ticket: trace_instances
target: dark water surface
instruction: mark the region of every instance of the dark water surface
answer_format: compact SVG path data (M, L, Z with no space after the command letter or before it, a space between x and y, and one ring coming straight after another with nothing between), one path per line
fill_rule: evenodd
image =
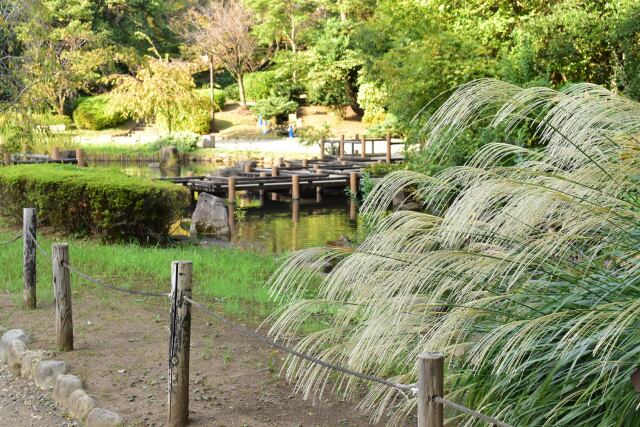
M336 241L344 237L353 240L357 238L359 220L353 219L353 209L347 197L339 192L332 195L323 193L321 200L315 200L315 194L304 195L300 202L292 202L287 196L281 196L281 200L275 201L267 193L261 206L255 194L241 195L241 201L236 209L233 222L231 243L238 246L271 253L279 253L317 246L325 246L327 242ZM162 170L143 164L120 164L111 162L94 164L91 166L117 168L132 176L158 178L164 176L206 175L215 171L220 166L209 164L190 164L174 170Z

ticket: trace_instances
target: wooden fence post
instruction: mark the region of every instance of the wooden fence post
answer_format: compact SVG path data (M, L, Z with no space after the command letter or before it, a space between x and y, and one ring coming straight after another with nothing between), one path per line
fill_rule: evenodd
M443 397L444 369L444 354L437 352L427 352L419 355L418 360L418 427L443 427L443 405L434 401L434 397Z
M386 135L386 163L391 163L391 135L392 134L388 133Z
M58 147L53 147L52 152L51 158L54 160L61 160L60 148Z
M352 197L356 197L358 190L358 173L356 172L350 172L350 180L349 178L350 184L350 190Z
M68 268L65 264L69 264L69 248L67 243L61 243L52 245L52 262L56 316L55 319L56 343L59 350L64 351L69 351L73 350L73 329L72 310L71 289L70 272Z
M173 261L172 266L172 286L170 320L170 333L168 375L168 426L173 427L182 427L187 425L189 412L189 367L190 345L191 311L191 305L184 297L191 298L192 266L192 261Z
M364 135L362 135L361 138L361 157L362 159L366 159L366 139Z
M277 177L278 176L278 172L279 170L278 166L272 166L271 176L273 177Z
M343 133L340 137L339 148L339 160L343 160L344 156L344 145L345 137Z
M250 161L246 161L248 162L244 163L244 173L251 173L252 171L252 165Z
M79 147L76 151L77 166L80 167L84 167L85 165L85 157L84 150L80 148Z
M301 164L301 165L303 168L307 168L308 166L308 160L306 159L302 159Z
M292 200L299 200L300 196L300 191L299 176L297 175L293 175L292 178L292 185L291 194Z
M4 166L9 166L12 164L12 160L11 153L7 152L5 152L3 158Z
M23 208L23 279L24 283L23 298L25 307L31 309L35 309L37 301L36 296L36 246L34 240L36 237L36 208Z
M325 154L325 141L323 137L320 142L320 154L319 158L322 162L324 160Z
M235 178L233 177L228 177L228 203L235 203L236 199L236 195Z

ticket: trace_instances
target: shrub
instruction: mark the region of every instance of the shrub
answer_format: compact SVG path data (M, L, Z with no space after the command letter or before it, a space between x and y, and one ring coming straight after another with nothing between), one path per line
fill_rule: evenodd
M274 71L262 71L248 74L244 77L245 94L247 99L252 100L259 100L267 98L272 95L272 91L278 84Z
M237 83L234 83L222 89L223 93L224 93L227 100L238 100L239 98L239 88Z
M285 97L270 97L270 98L259 100L253 108L257 113L262 115L264 119L275 118L276 122L280 123L287 118L288 114L293 113L297 110L298 104L294 101L292 101Z
M170 226L175 222L188 205L188 192L181 186L154 180L128 176L118 171L107 169L77 168L70 165L23 165L1 168L0 173L0 214L19 220L23 207L36 207L41 222L63 232L100 237L106 240L125 241L134 240L142 243L163 241L167 238Z
M162 147L172 146L176 147L181 152L189 152L194 151L197 147L197 143L201 137L197 134L186 132L180 132L178 133L170 134L159 139L149 144L148 149L155 151L159 151Z
M188 132L199 134L205 134L210 132L210 101L208 88L194 90L194 102L190 109L178 112L177 116L173 118L173 131ZM220 111L226 100L226 95L222 92L216 90L214 97L215 111ZM157 124L164 129L168 129L168 124L166 118L160 113L156 119Z
M105 94L96 96L84 98L79 101L77 106L73 113L73 119L77 127L82 129L97 130L114 127L126 121L128 117L120 112L112 111L108 107L110 96Z

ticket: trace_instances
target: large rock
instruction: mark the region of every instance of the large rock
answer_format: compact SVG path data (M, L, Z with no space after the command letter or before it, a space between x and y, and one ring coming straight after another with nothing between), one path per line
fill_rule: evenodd
M55 402L64 407L69 407L69 398L74 391L82 389L82 382L78 376L66 374L64 375L59 375L55 380L52 396Z
M59 375L63 375L67 373L69 369L68 364L63 361L46 360L38 363L33 375L36 383L41 389L46 390L53 388L56 379Z
M228 213L227 208L224 203L223 199L206 193L199 193L197 205L192 217L190 228L190 233L192 237L197 237L208 236L223 240L228 240L230 232Z
M46 357L46 353L41 350L27 350L24 354L22 358L21 365L21 376L24 378L32 378L37 365L39 363Z
M174 146L167 146L161 148L160 153L160 159L161 159L160 163L161 167L171 167L180 164L180 154L178 149Z
M404 191L400 191L393 197L392 205L395 210L402 211L418 211L422 210L422 206L416 201L410 193Z
M72 417L84 421L88 415L96 406L95 400L91 397L82 389L79 389L72 392L68 399L68 406L67 406L69 414Z
M124 426L124 421L121 416L114 412L99 408L95 408L90 411L86 420L86 427L119 427Z
M0 360L6 360L6 353L8 346L11 342L16 339L22 341L26 344L28 344L31 342L31 338L22 330L18 329L11 329L4 333L0 340Z
M6 357L8 366L12 369L16 370L20 370L22 356L27 352L26 344L22 341L17 338L9 343L6 352Z

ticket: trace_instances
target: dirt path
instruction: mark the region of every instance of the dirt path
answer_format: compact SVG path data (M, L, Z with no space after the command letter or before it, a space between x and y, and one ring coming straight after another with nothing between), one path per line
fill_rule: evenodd
M135 426L164 426L166 409L166 369L169 307L165 300L139 298L91 288L75 289L73 296L75 351L58 355L71 364L71 372L84 380L88 393L94 396L100 406L118 412ZM355 402L341 402L332 394L326 402L305 401L277 376L283 356L251 338L247 338L212 322L205 314L194 310L192 324L191 377L190 398L191 426L331 426L342 425L359 426L370 425L367 417L354 409ZM30 348L54 349L53 305L48 302L32 312L16 308L8 295L0 300L0 325L10 328L19 327L27 331L34 338ZM30 424L28 419L33 412L29 409L22 410L8 405L6 411L14 411L26 425L60 425L59 420L52 419ZM5 385L0 378L0 388Z
M41 392L32 381L23 380L9 371L8 367L4 362L0 362L0 424L15 427L70 426L80 426L78 422L63 417L48 393Z

